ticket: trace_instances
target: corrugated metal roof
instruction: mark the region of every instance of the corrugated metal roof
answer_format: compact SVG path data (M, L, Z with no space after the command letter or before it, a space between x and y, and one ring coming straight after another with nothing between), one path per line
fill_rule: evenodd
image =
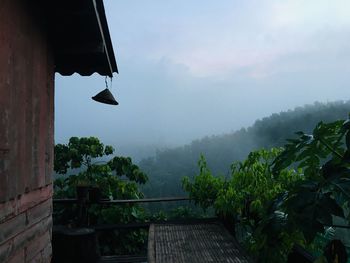
M104 6L102 0L54 0L47 4L47 12L49 24L48 31L54 49L55 59L55 71L63 75L70 75L74 73L78 73L83 76L90 75L96 72L102 75L112 76L112 73L118 73L118 70L106 18Z
M149 231L148 250L148 263L192 263L221 262L244 263L248 263L252 262L235 239L228 232L221 223L204 223L200 224L152 224Z

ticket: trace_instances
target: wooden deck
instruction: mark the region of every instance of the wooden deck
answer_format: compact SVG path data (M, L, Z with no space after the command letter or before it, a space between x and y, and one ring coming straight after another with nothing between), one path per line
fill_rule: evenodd
M252 262L237 242L220 223L200 223L198 224L152 224L149 231L148 250L148 263L197 263L217 262L248 263Z

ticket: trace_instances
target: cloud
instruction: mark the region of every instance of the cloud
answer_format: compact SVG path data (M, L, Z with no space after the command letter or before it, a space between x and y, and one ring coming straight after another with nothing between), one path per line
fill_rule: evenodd
M104 78L97 75L85 78L75 75L71 77L56 76L56 142L66 141L70 136L98 136L104 141L128 150L136 145L169 146L181 144L206 135L225 133L251 124L258 118L318 100L323 101L349 98L350 62L350 22L346 12L349 1L298 0L204 1L163 1L159 0L141 1L111 1L106 1L106 9L120 73L113 80L112 92L120 103L116 108L91 101L91 97L104 88Z
M318 30L324 27L329 27L336 28L350 25L350 18L347 11L350 7L350 2L346 0L336 0L332 1L324 0L290 0L286 1L271 1L271 13L269 21L270 28L280 28L290 30L306 31L313 30Z
M313 53L316 49L328 53L327 44L336 31L338 35L347 33L350 26L350 17L346 12L350 7L350 2L345 0L287 0L283 1L271 0L262 1L253 0L249 1L220 1L220 3L209 1L175 1L167 1L166 3L158 1L148 1L147 5L139 3L131 8L127 4L115 17L122 16L117 21L123 25L115 27L117 32L121 27L124 34L120 37L127 39L127 44L119 49L122 54L131 54L157 60L167 58L176 63L186 65L192 74L199 76L224 76L233 71L256 65L256 72L266 69L280 57L288 55L309 52ZM117 10L118 5L116 2L110 6ZM125 31L123 27L129 27L129 32Z

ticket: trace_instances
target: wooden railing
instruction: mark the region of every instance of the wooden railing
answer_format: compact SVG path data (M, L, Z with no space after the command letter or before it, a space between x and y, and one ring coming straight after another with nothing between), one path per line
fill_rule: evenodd
M163 197L159 198L155 198L133 199L113 200L103 199L97 202L93 202L83 201L73 198L69 199L53 199L53 203L56 204L69 205L78 204L80 207L80 217L84 217L83 214L86 214L88 206L93 204L104 205L122 205L126 204L149 203L171 202L188 201L192 200L188 197ZM153 221L141 222L143 223L137 222L118 224L98 225L94 226L89 224L89 228L93 228L97 231L102 231L116 229L128 229L147 228L153 223L164 223L168 222L176 223L184 221L181 219L179 220ZM218 220L215 216L210 218L202 219L186 219L187 222L210 221ZM78 219L78 221L82 222L86 221L82 218ZM83 209L86 212L82 212Z
M164 197L160 198L153 198L135 199L115 200L101 199L97 204L111 205L116 204L123 204L130 203L128 204L139 203L143 203L162 202L166 202L183 201L187 201L191 200L190 198L186 197ZM53 203L56 204L70 204L79 203L78 199L53 199Z
M86 200L70 199L53 199L54 205L62 205L67 206L76 204L78 205L79 217L82 217L78 221L84 222L83 214L87 214L88 208L90 205L95 204L106 206L131 204L152 203L169 202L190 201L190 198L186 197L164 197L160 198L150 198L138 199L116 200L112 200L102 199L97 202L90 202ZM185 220L169 220L167 221L159 221L135 222L123 224L115 224L93 225L88 226L89 229L93 229L97 232L101 232L113 230L117 229L120 230L124 229L125 230L148 229L151 223L177 223ZM121 256L101 257L100 262L106 263L117 262L144 262L148 259L146 255L125 255ZM59 262L60 258L57 259L57 255L58 256L68 249L66 247L61 251L60 246L64 246L66 242L60 243L56 242L56 250L58 246L59 252L54 253L54 263ZM191 222L204 221L209 222L217 220L217 218L209 218L205 219L186 219L185 222ZM59 235L63 235L59 233L59 229L53 231L54 239L59 241ZM80 254L80 252L75 251L71 251L72 255ZM86 239L84 242L87 243ZM96 238L93 240L97 240Z

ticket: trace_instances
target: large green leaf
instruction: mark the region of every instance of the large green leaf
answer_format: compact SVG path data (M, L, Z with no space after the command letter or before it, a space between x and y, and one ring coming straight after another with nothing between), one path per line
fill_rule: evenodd
M319 205L323 212L326 213L326 212L330 214L335 216L344 217L344 213L343 209L336 201L331 195L331 193L327 193L322 195L319 201L320 205Z

